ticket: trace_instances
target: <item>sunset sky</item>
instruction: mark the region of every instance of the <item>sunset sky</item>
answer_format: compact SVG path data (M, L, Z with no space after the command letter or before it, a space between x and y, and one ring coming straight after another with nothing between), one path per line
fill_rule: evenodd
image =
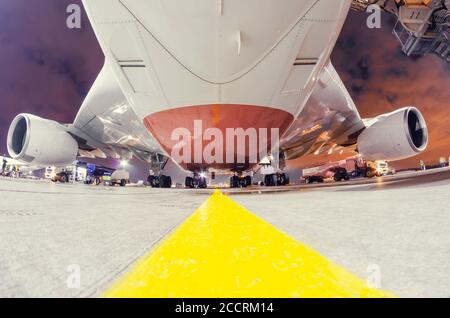
M15 115L21 112L26 112L63 122L72 122L83 100L96 77L103 63L103 56L87 19L84 15L81 29L71 30L66 27L65 22L67 15L65 11L68 4L82 2L77 0L0 0L0 153L6 153L6 136L9 125ZM449 142L450 138L450 66L432 55L417 59L413 59L403 56L398 44L391 33L393 20L385 16L382 30L370 30L365 27L365 14L351 13L331 59L347 87L363 117L372 117L408 105L417 106L425 115L430 131L430 147L424 154L409 160L395 164L396 167L416 166L421 158L429 164L436 163L440 156L450 156Z

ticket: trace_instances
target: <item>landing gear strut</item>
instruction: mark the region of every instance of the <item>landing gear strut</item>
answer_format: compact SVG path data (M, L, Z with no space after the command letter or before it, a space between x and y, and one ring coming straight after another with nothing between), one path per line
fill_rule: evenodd
M151 175L147 179L149 185L153 188L172 188L172 180L170 176L163 175L162 172L169 160L169 158L159 154L153 154L150 158L150 171Z
M207 180L205 176L204 175L195 173L193 177L186 177L185 182L185 186L186 188L199 189L206 189L207 187Z
M278 173L274 174L269 174L265 175L264 182L265 185L269 187L279 186L283 186L288 185L290 181L288 176L284 173Z
M152 188L171 188L172 186L172 180L170 176L168 176L162 175L158 176L150 175L147 180L149 184Z

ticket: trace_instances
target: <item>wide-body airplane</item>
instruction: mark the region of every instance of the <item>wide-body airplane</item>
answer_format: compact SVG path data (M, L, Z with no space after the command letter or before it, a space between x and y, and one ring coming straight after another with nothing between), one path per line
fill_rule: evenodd
M351 6L362 11L377 0L94 0L82 0L105 57L105 64L72 124L64 124L27 114L19 114L11 123L7 144L11 157L36 165L63 165L73 162L77 157L129 159L135 157L148 162L152 172L148 181L155 187L171 187L172 180L161 173L168 160L172 160L182 168L193 173L186 180L186 187L205 187L204 175L209 173L233 172L231 186L248 186L252 180L246 174L265 160L272 168L265 178L267 185L286 184L288 178L282 170L284 161L311 155L329 155L346 151L358 153L367 160L397 160L413 156L425 150L428 142L428 133L424 118L416 107L403 107L394 112L371 119L361 119L355 105L329 59ZM394 0L378 1L384 10L388 1L396 8L400 18L402 9L423 10L427 5ZM411 35L415 35L410 19L401 25Z

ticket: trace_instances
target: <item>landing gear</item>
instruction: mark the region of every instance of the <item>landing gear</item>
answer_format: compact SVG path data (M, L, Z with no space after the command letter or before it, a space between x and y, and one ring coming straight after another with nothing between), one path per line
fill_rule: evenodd
M153 188L172 188L172 180L170 176L163 175L162 172L169 160L169 158L159 154L153 154L145 160L150 163L150 175L147 179L148 184Z
M243 188L250 187L252 184L252 180L251 176L246 176L244 177L236 175L230 178L230 188Z
M149 185L153 188L159 188L160 186L160 181L159 177L151 175L152 176L149 176L147 180Z
M150 175L147 180L149 185L153 188L171 188L172 186L172 180L170 176L160 175L162 176L158 176Z
M288 185L290 181L288 176L284 173L278 173L274 174L269 174L265 175L264 182L265 185L269 187L279 186L283 186Z
M186 177L185 182L185 186L186 188L197 189L206 189L207 187L207 180L205 176L198 174L194 174L194 176L192 177Z

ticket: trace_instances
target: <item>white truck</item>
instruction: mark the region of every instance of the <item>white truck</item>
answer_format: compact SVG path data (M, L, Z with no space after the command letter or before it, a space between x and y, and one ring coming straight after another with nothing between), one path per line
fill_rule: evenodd
M126 185L130 183L130 176L128 171L124 170L117 170L112 173L110 182L111 186L120 185L121 187L125 187Z

